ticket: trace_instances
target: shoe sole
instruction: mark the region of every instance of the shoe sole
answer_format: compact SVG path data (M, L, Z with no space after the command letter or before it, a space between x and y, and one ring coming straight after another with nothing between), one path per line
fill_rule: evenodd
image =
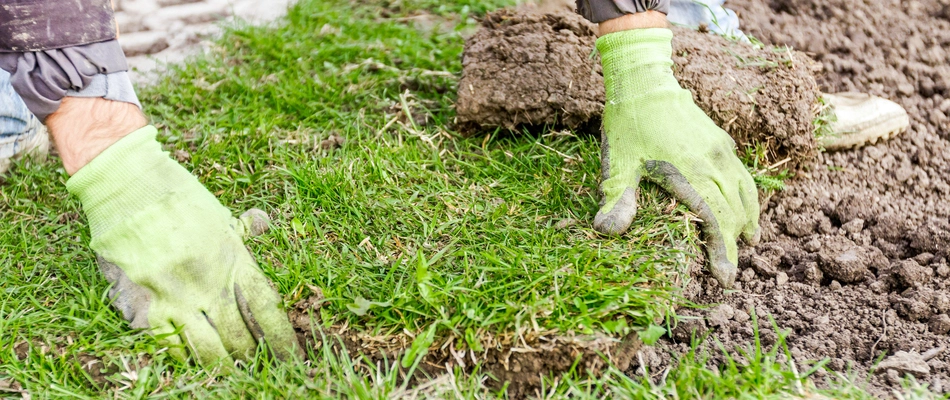
M892 124L894 127L886 130L883 134L876 133L868 133L864 134L856 133L847 133L839 137L827 138L822 145L826 151L838 151L856 149L868 145L872 145L882 141L888 140L906 131L909 126L909 118L905 115L903 118L895 120Z

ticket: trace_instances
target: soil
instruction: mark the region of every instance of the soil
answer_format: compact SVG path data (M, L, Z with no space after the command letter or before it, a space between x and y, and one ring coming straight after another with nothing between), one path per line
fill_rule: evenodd
M674 74L682 86L692 92L695 102L719 126L731 135L739 148L764 146L766 166L781 163L786 168L796 169L803 163L814 159L819 150L813 133L813 122L819 110L819 91L813 73L821 67L804 54L787 48L756 48L741 42L731 41L713 34L699 32L684 28L674 28L673 52Z
M584 125L602 113L604 100L603 80L598 62L590 57L595 41L594 26L579 16L568 13L546 14L502 10L486 15L479 30L466 41L462 62L463 72L458 86L457 121L459 130L472 132L480 128L501 127L514 130L523 125L563 125L574 128Z
M542 8L548 12L503 10L486 15L480 29L466 41L462 77L458 87L457 120L460 130L471 132L499 127L515 130L528 126L556 126L597 133L603 108L604 92L600 63L594 52L596 26L573 13ZM674 72L681 84L692 91L695 101L712 119L735 139L739 148L764 146L766 166L780 162L787 168L796 168L802 161L813 160L817 153L817 146L812 131L820 94L812 73L822 67L804 54L790 49L757 48L710 34L675 27L673 46Z
M600 373L610 365L626 370L641 349L641 342L635 333L620 339L604 335L546 336L485 336L480 339L484 346L484 351L456 350L457 338L451 337L432 345L419 364L419 372L415 376L420 382L446 373L448 368L458 366L468 373L474 372L477 360L479 372L489 374L492 378L485 381L487 387L499 389L506 386L509 398L518 399L541 396L542 376L557 376L573 369L582 372ZM324 331L314 331L321 324L313 322L313 316L317 315L324 299L321 289L310 286L311 294L296 303L289 313L290 320L297 332L298 340L308 348L321 349L325 340L334 351L341 351L343 346L350 355L360 354L373 363L397 363L411 346L413 338L403 334L376 337L357 330L351 330L344 326L335 325Z
M694 302L718 305L707 311L685 310L681 313L702 318L684 321L655 348L643 350L645 365L661 372L673 354L684 354L692 333L711 333L707 343L711 354L718 354L717 341L729 349L748 348L753 342L752 315L758 316L762 343L769 347L779 338L768 318L785 334L790 351L796 361L827 359L830 371L855 374L855 382L880 397L891 396L904 374L911 374L939 394L950 390L950 351L950 315L950 180L950 117L950 4L945 0L889 1L829 0L731 0L726 4L738 12L744 30L769 45L800 49L817 62L816 81L822 92L861 91L888 98L901 104L912 118L909 131L891 140L855 150L818 154L802 162L795 179L784 190L765 200L761 221L763 236L759 245L741 250L739 290L726 294L698 268L685 293ZM722 48L722 43L700 41L711 36L677 32L676 71L684 86L691 89L699 105L716 119L716 109L704 104L704 94L727 80L710 76L717 71L697 67L695 77L684 76L695 53L680 54L681 45L697 50ZM811 89L797 86L793 92L772 91L763 103L773 105L779 114L803 109L801 101ZM518 72L519 80L540 80L546 69ZM558 38L575 35L579 44L585 30L560 29ZM774 118L754 129L783 124L784 119ZM801 124L789 129L803 135L812 133ZM585 51L571 51L585 56L568 63L590 62ZM815 379L821 385L830 374L820 370ZM792 53L797 69L811 70L798 64L799 53ZM513 114L496 106L493 112L508 116ZM782 110L791 92L791 111ZM460 84L460 114L465 88ZM517 87L506 86L507 93L517 93ZM883 356L880 369L871 370ZM772 73L755 67L755 73Z
M705 321L692 322L664 344L668 351L683 352L689 328L714 329L712 337L731 348L748 346L753 340L749 312L774 318L779 328L790 330L787 342L795 360L828 359L832 371L857 373L858 381L867 378L867 389L880 396L890 396L904 374L909 372L940 394L950 389L950 354L939 349L950 347L950 268L947 263L950 248L950 184L946 175L950 166L950 132L947 115L950 110L950 26L947 2L934 0L869 2L853 0L734 0L726 4L738 12L745 30L766 43L802 49L823 66L817 81L825 92L860 91L888 98L900 103L912 117L910 131L887 142L855 150L822 154L781 192L770 198L760 220L763 230L763 243L741 252L739 292L726 295L705 275L689 286L688 296L697 302L723 304L704 314ZM767 345L778 336L761 317L762 336ZM887 357L876 372L869 371L882 354ZM904 358L918 354L912 364ZM720 312L722 307L735 311L731 314Z

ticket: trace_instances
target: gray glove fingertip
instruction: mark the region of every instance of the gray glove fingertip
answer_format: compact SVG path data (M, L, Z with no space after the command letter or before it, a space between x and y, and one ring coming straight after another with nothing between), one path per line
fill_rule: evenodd
M627 187L618 201L608 212L598 211L594 219L593 226L595 230L604 234L611 235L619 235L624 233L630 226L637 212L637 200L636 196L637 192L636 188Z
M748 223L744 228L741 237L746 244L752 246L756 245L760 242L761 236L761 229L758 224L757 221L753 220Z
M261 281L244 282L245 288L236 283L234 289L237 304L246 325L248 329L259 344L262 340L277 359L285 361L295 356L303 358L303 349L298 343L295 331L290 323L286 313L280 306L280 296L267 282L265 277L260 273Z
M112 284L107 295L112 301L112 306L121 312L124 319L128 321L133 329L144 329L149 328L148 311L151 300L151 294L143 287L131 281L123 270L113 263L97 255L97 263L101 272L108 282Z
M709 272L717 281L723 289L731 289L736 279L737 273L737 267L728 257L729 252L728 248L729 244L721 235L706 232L704 236L706 240L707 261ZM736 247L735 240L731 240L731 246Z

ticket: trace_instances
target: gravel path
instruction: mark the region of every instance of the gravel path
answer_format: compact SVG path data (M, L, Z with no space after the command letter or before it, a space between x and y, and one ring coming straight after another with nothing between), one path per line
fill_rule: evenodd
M133 79L138 84L148 83L154 72L161 70L163 64L182 62L189 56L200 52L207 48L211 39L220 34L222 24L243 21L254 24L268 23L284 15L294 0L114 0L120 35L119 40L128 59Z

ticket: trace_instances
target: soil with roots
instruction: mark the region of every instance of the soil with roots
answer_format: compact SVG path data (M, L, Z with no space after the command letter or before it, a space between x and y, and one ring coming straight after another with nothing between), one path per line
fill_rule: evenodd
M505 386L508 397L516 399L539 397L543 378L573 370L598 374L611 365L624 370L630 368L631 363L643 346L635 332L621 338L601 334L579 335L519 336L514 334L482 337L484 350L476 351L468 348L453 337L437 340L421 358L413 379L420 381L445 374L456 366L469 373L476 369L491 376L484 384L497 390ZM362 355L365 362L396 364L412 347L413 338L404 334L377 336L338 325L318 331L320 324L312 320L324 300L322 293L318 288L311 295L295 304L289 315L291 322L296 329L299 341L309 348L319 349L328 346L335 352L345 351L351 355Z

